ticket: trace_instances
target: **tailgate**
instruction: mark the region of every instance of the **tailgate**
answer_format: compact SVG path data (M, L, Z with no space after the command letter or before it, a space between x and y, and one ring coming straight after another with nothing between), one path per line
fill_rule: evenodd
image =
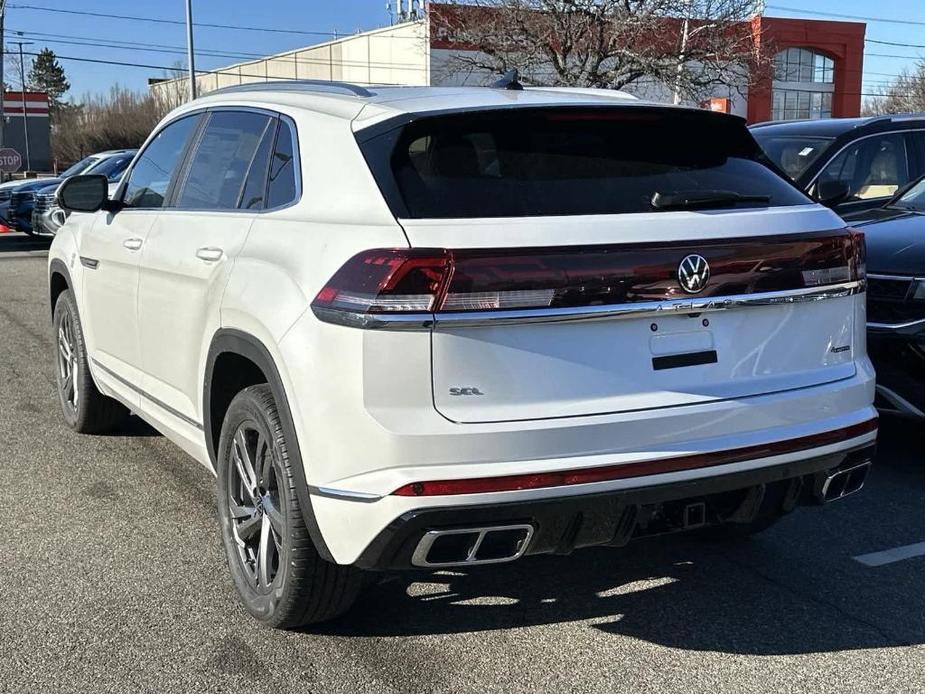
M832 222L828 213L792 209L775 224L751 212L715 214L690 225L686 215L662 215L659 225L672 221L698 240L611 244L587 243L566 247L532 246L484 250L482 236L518 238L518 234L501 234L502 220L482 223L443 221L439 232L430 224L425 231L413 221L404 223L412 243L425 236L430 244L454 248L455 271L444 306L464 306L467 310L438 310L432 336L432 373L435 408L452 421L474 423L588 415L677 406L758 395L817 385L854 376L854 296L860 288L852 263L854 237L843 230L775 233L797 221L809 229ZM536 291L545 278L563 270L569 277L571 295L546 309L480 311L459 302L454 286L463 286L481 302L492 292L504 293L503 282L517 287L526 266L534 276L526 280ZM568 220L573 238L598 242L606 232L620 238L633 234L613 233L625 221ZM690 256L702 258L711 271L704 287L692 295L683 289L680 266ZM543 240L545 229L560 229L565 220L531 219L532 237ZM748 228L749 219L754 236L723 238L722 230ZM665 228L662 238L675 236ZM473 248L461 248L467 239Z

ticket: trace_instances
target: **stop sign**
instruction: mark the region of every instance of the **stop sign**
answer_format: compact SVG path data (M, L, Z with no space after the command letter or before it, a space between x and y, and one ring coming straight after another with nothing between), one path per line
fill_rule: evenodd
M22 157L19 152L11 148L0 149L0 171L7 173L14 173L20 169L22 165Z

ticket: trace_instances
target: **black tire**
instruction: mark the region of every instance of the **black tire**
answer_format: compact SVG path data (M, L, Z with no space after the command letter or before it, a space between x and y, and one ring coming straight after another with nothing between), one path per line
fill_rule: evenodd
M93 380L89 365L85 342L75 300L69 289L59 295L54 308L53 319L55 347L55 369L57 389L63 416L68 426L79 433L105 433L118 428L129 416L129 410L119 402L100 393Z
M243 389L231 402L221 430L217 466L217 493L221 532L231 576L244 607L261 623L276 628L291 629L336 618L351 608L364 585L365 573L355 568L331 563L320 558L305 526L297 493L285 436L270 385L262 384Z

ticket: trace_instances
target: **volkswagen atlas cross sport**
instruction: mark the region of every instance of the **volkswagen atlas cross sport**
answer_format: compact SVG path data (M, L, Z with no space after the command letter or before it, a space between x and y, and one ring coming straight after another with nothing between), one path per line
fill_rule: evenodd
M70 178L57 193L60 205L72 213L51 246L49 271L58 385L65 421L78 432L110 431L131 411L149 422L217 475L218 517L231 576L245 608L264 624L292 628L343 614L374 571L481 565L694 528L759 531L799 504L837 499L861 488L869 465L877 429L873 371L865 351L864 238L769 167L743 121L729 115L644 103L614 92L521 88L513 81L494 88L364 88L348 84L292 82L241 86L200 98L168 115L139 152L114 197L102 175Z

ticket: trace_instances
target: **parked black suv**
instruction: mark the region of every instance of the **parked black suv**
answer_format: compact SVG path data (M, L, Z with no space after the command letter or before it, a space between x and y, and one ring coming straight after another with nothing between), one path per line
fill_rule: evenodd
M865 233L867 248L867 320L869 353L877 372L877 404L880 410L925 418L925 176L918 181L902 189L883 207L846 215L847 222Z
M883 206L902 188L925 173L925 114L904 114L865 118L813 120L763 123L752 126L751 131L768 156L810 196L832 208L842 216Z

